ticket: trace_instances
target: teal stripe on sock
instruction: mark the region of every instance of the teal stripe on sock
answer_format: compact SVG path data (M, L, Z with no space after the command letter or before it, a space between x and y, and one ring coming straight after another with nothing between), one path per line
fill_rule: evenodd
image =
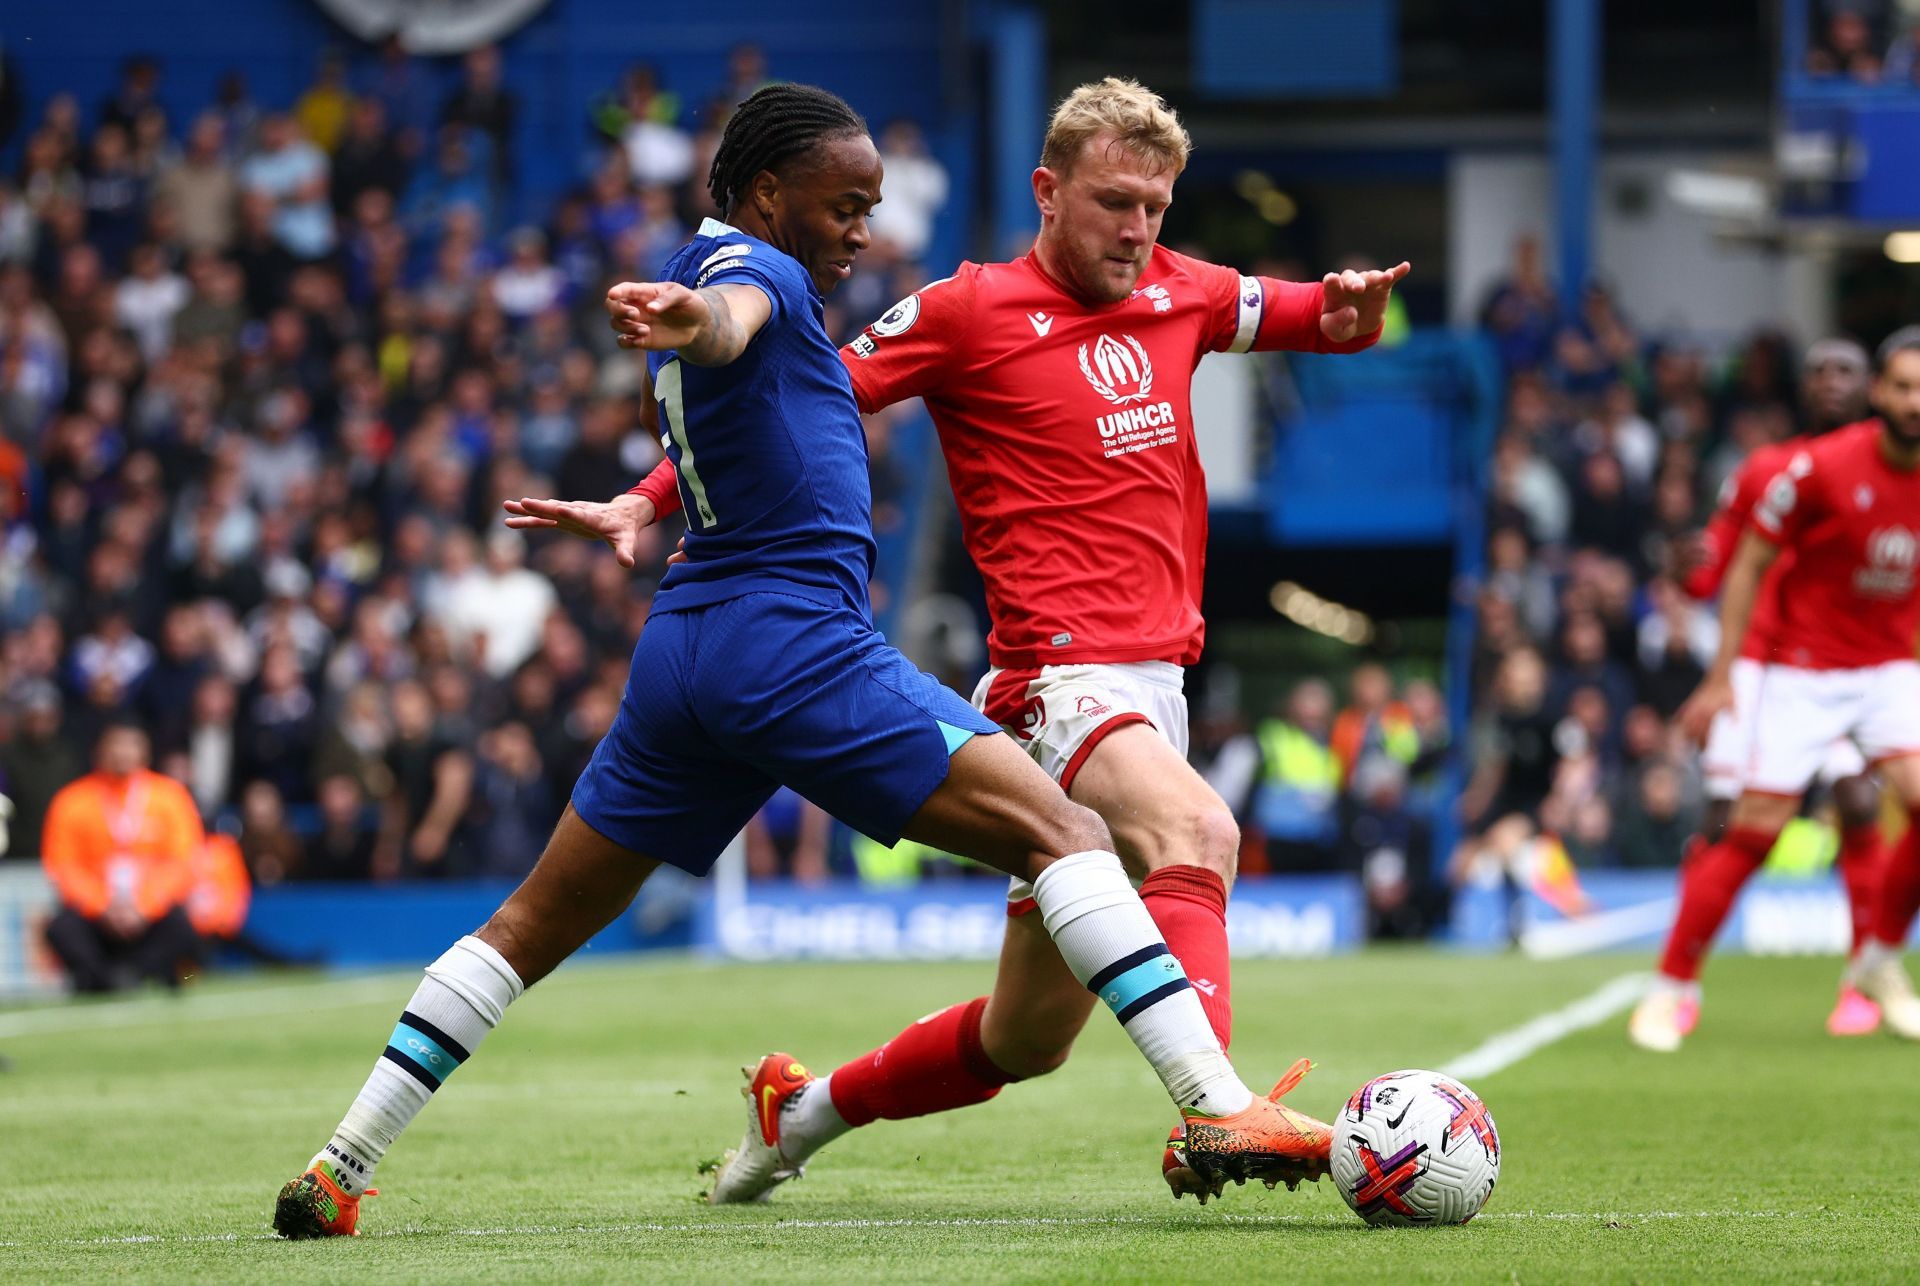
M442 1082L461 1063L436 1040L402 1022L397 1024L389 1042L389 1047L414 1062L437 1081Z
M1172 982L1185 980L1184 972L1178 960L1172 954L1161 954L1136 966L1108 982L1099 992L1100 999L1117 1015L1149 993Z

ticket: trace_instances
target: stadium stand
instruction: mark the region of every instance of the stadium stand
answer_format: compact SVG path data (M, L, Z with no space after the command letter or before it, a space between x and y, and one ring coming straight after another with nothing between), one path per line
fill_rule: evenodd
M646 276L709 210L703 181L716 130L733 98L766 78L749 49L690 114L637 66L580 126L599 162L536 221L508 226L514 109L490 49L469 56L445 100L430 102L422 71L395 49L352 74L332 56L289 112L260 109L239 88L177 120L161 104L167 66L137 57L99 105L60 95L20 126L20 168L0 184L0 454L10 518L0 569L0 658L6 689L5 792L14 802L13 855L33 860L52 795L83 770L99 729L130 716L151 732L156 766L187 785L211 829L236 836L255 883L521 876L617 705L630 651L676 533L663 526L631 576L604 550L558 538L529 542L497 525L500 500L526 494L604 497L648 470L659 450L638 428L635 365L604 328L599 296L610 281ZM926 450L917 422L875 421L871 441L883 584L904 575ZM848 332L919 283L923 273L903 250L881 250L832 316ZM919 247L945 193L942 172L905 125L887 135L920 165L921 206L903 223Z

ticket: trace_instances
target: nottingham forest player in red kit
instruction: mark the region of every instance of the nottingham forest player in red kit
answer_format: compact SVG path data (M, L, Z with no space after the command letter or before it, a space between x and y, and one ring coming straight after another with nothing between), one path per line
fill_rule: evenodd
M1790 552L1794 562L1781 576L1771 648L1743 719L1750 731L1742 787L1724 836L1695 858L1690 883L1712 872L1717 897L1691 889L1654 989L1636 1010L1629 1028L1636 1043L1656 1051L1678 1048L1689 984L1675 977L1672 955L1691 941L1710 941L1744 879L1760 866L1838 737L1847 737L1881 774L1909 812L1910 821L1920 821L1920 663L1915 660L1916 629L1920 622L1920 327L1909 327L1882 344L1872 398L1882 417L1842 428L1801 447L1767 486L1728 570L1722 604L1722 641L1714 666L1679 716L1690 733L1701 736L1714 716L1740 700L1731 677L1764 575L1773 563ZM1848 966L1847 982L1880 1006L1885 1025L1899 1035L1920 1040L1920 1006L1899 957L1920 898L1920 824L1915 824L1887 858L1870 926Z
M1753 732L1750 717L1768 660L1774 655L1780 586L1795 560L1790 551L1773 561L1760 585L1740 655L1730 672L1735 702L1712 720L1702 760L1709 809L1704 829L1682 870L1680 904L1662 964L1662 975L1682 986L1677 1025L1680 1035L1691 1033L1699 1014L1696 980L1712 937L1745 875L1743 866L1726 867L1701 859L1711 842L1722 837L1731 807L1742 791ZM1816 437L1861 420L1867 413L1871 370L1867 352L1851 340L1831 337L1814 343L1806 353L1802 391L1807 430L1804 435L1756 448L1726 483L1721 504L1699 542L1700 557L1684 579L1685 590L1699 600L1715 597L1754 511L1771 480ZM1840 826L1839 869L1848 898L1854 950L1870 929L1883 861L1879 786L1853 742L1843 737L1832 742L1817 777L1828 788ZM1826 1025L1835 1036L1871 1035L1880 1025L1879 1008L1851 986L1843 986ZM1666 1037L1655 1031L1656 1048L1666 1048Z
M1225 909L1240 838L1229 808L1189 766L1182 669L1200 656L1207 504L1189 398L1191 375L1205 353L1279 349L1349 354L1374 343L1393 286L1409 269L1349 272L1304 285L1245 275L1158 247L1159 227L1191 145L1174 114L1146 88L1111 78L1076 90L1054 114L1033 183L1043 225L1032 253L1010 264L968 265L894 306L842 351L862 411L920 396L938 427L968 549L983 576L992 623L989 671L973 698L1078 800L1106 818L1150 912L1193 981L1224 1047L1232 1023ZM1028 886L1010 889L1008 929L994 992L928 1016L866 1055L817 1080L786 1054L768 1055L752 1074L753 1123L714 1180L714 1202L760 1199L847 1128L982 1103L1007 1085L1060 1067L1091 1010L1038 921ZM1177 1129L1161 1165L1176 1195L1219 1191L1187 1167ZM635 491L665 509L679 498L665 467ZM1301 1059L1275 1093L1290 1089L1307 1067ZM1327 1127L1302 1117L1318 1133L1324 1158Z

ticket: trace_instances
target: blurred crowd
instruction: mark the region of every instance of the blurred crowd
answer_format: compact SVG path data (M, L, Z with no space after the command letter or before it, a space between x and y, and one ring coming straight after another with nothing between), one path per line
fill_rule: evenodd
M1844 338L1821 338L1807 347L1776 329L1757 329L1718 361L1689 341L1646 336L1605 289L1588 289L1577 311L1563 314L1542 271L1537 244L1524 241L1509 276L1487 300L1483 319L1500 349L1506 373L1506 407L1493 462L1485 574L1480 586L1467 781L1458 806L1466 838L1452 865L1462 878L1490 862L1539 864L1542 849L1565 866L1671 867L1677 865L1704 809L1697 753L1672 720L1714 656L1719 640L1715 605L1689 597L1685 582L1704 556L1698 536L1728 479L1755 447L1868 416L1869 360L1862 346Z
M1920 5L1911 0L1814 0L1804 71L1816 77L1844 78L1861 84L1911 87L1920 85Z
M1421 938L1446 918L1446 890L1433 876L1440 820L1453 794L1450 772L1453 742L1441 689L1424 676L1397 680L1385 665L1369 662L1358 665L1336 686L1322 677L1295 682L1275 708L1253 722L1210 701L1193 725L1193 752L1209 783L1230 806L1242 830L1241 873L1350 874L1360 878L1368 905L1370 937Z
M448 90L393 41L362 59L323 55L314 81L293 103L256 103L238 71L198 113L176 120L161 106L165 67L135 58L102 103L55 93L29 120L15 76L0 149L22 159L0 182L0 786L12 806L11 853L37 858L54 796L89 769L106 730L136 725L157 773L183 786L206 829L235 840L252 882L520 875L529 868L619 701L630 654L677 531L651 532L631 573L603 547L561 536L530 541L500 525L501 501L528 495L604 500L626 489L659 459L657 443L639 428L640 367L606 330L600 298L611 281L651 277L712 207L704 184L718 134L734 104L768 78L758 50L738 48L725 81L686 108L649 67L635 67L581 122L579 184L522 222L513 151L517 105L492 48L466 54ZM843 337L913 288L947 181L911 122L881 130L889 183L874 248L829 317ZM885 525L906 501L883 421L871 421L877 517Z

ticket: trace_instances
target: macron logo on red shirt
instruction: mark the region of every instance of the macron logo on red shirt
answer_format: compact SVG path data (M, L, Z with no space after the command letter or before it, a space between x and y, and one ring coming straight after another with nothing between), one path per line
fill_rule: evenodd
M1037 336L1043 338L1049 334L1054 318L1043 311L1027 314L1027 317Z

